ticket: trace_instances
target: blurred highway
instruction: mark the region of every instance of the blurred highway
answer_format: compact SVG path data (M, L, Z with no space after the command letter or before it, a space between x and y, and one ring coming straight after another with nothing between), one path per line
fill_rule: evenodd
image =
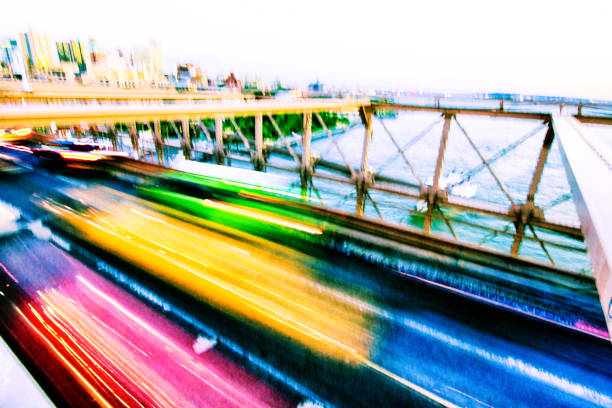
M18 344L19 349L41 370L52 384L55 395L71 406L85 406L93 402L101 406L156 406L161 407L234 406L239 407L290 406L287 399L214 350L208 351L212 340L190 334L156 313L129 294L102 278L60 249L24 231L3 239L0 249L2 290L2 319L4 328Z
M284 405L289 401L213 351L194 357L193 336L157 315L68 255L57 246L83 247L135 279L166 302L181 305L251 354L327 401L339 405L354 405L531 406L612 406L612 348L607 340L492 307L435 287L403 278L400 274L313 243L323 231L303 217L270 212L213 197L194 200L193 204L213 213L182 212L182 206L153 203L138 197L162 192L159 186L139 185L99 174L76 178L70 175L37 170L30 173L3 177L0 181L0 199L18 208L26 221L43 220L50 228L55 247L24 232L4 238L0 247L0 261L17 281L6 274L6 282L15 287L14 298L2 308L4 315L27 324L8 326L16 338L24 338L18 330L66 332L66 344L101 353L96 361L114 362L122 386L143 377L143 372L124 362L143 355L130 344L158 357L143 364L163 387L159 393L138 391L139 387L98 391L102 399L127 398L126 389L144 401L194 401L212 405L221 395L212 391L204 396L187 386L200 380L185 368L194 360L203 367L216 355L216 366L241 375L227 374L227 392L241 406L246 394L254 405ZM284 234L285 246L253 234L262 228L266 234ZM168 342L151 333L164 333L176 349L167 350ZM299 237L313 237L306 253ZM94 358L75 353L71 365L78 365L78 359ZM129 321L130 312L149 326ZM234 214L215 220L220 211ZM108 338L108 347L93 346ZM185 375L188 382L171 381ZM118 308L118 303L137 310ZM59 318L68 315L68 324ZM56 348L62 343L51 339Z

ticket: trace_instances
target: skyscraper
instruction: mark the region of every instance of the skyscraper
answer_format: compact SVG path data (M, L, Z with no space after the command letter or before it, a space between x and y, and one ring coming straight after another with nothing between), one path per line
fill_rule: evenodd
M157 82L156 83L162 82L164 78L163 71L163 60L161 48L158 42L152 41L148 47L139 49L136 49L133 55L133 61L134 67L143 81L147 83Z
M32 73L41 72L47 72L52 68L58 66L58 56L50 39L36 30L30 29L28 32L20 34L21 47L23 51L27 67Z
M81 44L81 42L77 40L72 40L68 42L56 42L57 52L60 62L74 63L77 65L79 73L83 73L87 71L90 64L90 60L88 48L86 44Z
M1 41L0 42L0 61L3 65L5 67L6 73L23 77L26 73L26 65L24 61L24 54L17 40L13 39L6 39Z

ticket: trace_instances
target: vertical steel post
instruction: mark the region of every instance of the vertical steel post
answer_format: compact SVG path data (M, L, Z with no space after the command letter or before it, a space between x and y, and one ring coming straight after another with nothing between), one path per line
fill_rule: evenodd
M527 202L533 203L535 198L536 193L538 188L547 158L549 152L554 139L554 131L551 124L549 123L546 135L545 135L536 166L531 182L527 198Z
M260 171L264 169L265 160L263 154L263 114L260 112L255 115L255 148L256 150L254 160L254 166L255 170Z
M357 215L364 215L365 202L368 186L371 181L371 177L368 165L370 144L373 133L372 124L373 112L370 107L361 107L359 110L360 117L364 126L364 137L362 149L361 168L356 181L356 193L357 195L356 210Z
M136 158L139 159L141 158L139 146L139 140L137 128L137 124L134 122L130 123L129 124L129 135L133 150L136 154Z
M225 154L223 144L223 117L220 115L215 115L214 119L215 121L215 134L216 146L214 150L214 154L216 158L217 165L223 165L225 161Z
M311 152L310 148L311 143L312 121L312 111L305 111L303 117L303 124L302 147L302 154L300 174L301 178L301 187L303 192L307 190L312 174Z
M536 194L538 188L550 148L554 139L554 131L550 122L543 142L532 178L525 204L518 208L514 211L517 218L515 220L515 233L511 250L511 255L515 257L518 256L519 251L526 225L533 214L535 194Z
M159 120L155 120L153 124L153 140L159 164L163 166L164 160L164 155L162 138L161 133L161 128Z
M108 129L108 136L112 144L113 150L116 151L118 150L117 137L116 129L114 123L112 123L107 125Z
M435 208L438 194L440 176L441 176L446 146L449 134L452 116L451 114L444 114L445 119L444 122L442 136L440 142L435 170L432 185L427 192L427 210L424 225L424 232L429 233L431 229L432 216Z
M186 160L191 160L191 156L192 152L191 143L189 120L187 117L182 120L182 138L181 143L184 156Z

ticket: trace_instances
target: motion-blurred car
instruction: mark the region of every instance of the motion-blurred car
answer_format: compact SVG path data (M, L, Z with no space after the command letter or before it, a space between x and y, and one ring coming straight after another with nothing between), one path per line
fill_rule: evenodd
M36 166L56 168L71 167L82 167L84 163L98 161L113 156L127 157L127 154L110 150L96 143L74 141L55 139L50 139L29 129L20 129L0 132L0 150L12 157Z

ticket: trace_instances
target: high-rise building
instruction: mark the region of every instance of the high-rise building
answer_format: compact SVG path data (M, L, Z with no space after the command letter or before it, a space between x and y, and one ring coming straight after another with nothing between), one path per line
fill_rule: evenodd
M18 41L14 39L5 39L0 41L0 62L2 65L2 72L11 76L15 75L23 77L26 73L27 68L24 59L24 55L22 50Z
M100 64L105 62L106 57L105 53L101 51L97 44L97 42L93 39L89 39L88 43L90 54L91 63L94 64Z
M20 34L21 47L23 51L27 67L32 72L47 72L58 65L58 56L54 48L51 40L47 36L42 34L36 30L30 28L30 31Z
M60 62L76 64L79 73L83 73L87 71L91 62L88 48L86 44L82 44L79 40L73 40L66 42L60 42L56 43L58 57Z
M165 78L163 74L163 57L160 45L157 41L152 41L148 47L144 48L136 49L132 57L133 64L135 69L138 73L139 78L144 82L149 84L152 83L157 83L164 82Z

